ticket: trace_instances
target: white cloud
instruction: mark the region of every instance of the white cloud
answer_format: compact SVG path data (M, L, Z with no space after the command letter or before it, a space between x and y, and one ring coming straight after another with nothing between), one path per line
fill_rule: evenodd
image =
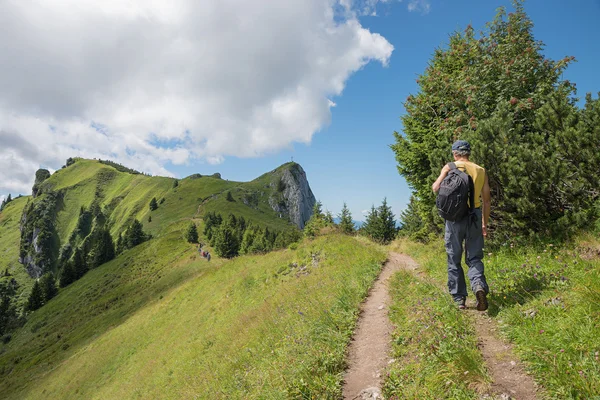
M356 5L349 0L296 0L286 2L229 0L175 0L168 2L153 0L89 0L38 0L25 2L0 2L0 49L0 192L29 193L35 170L40 166L58 168L70 156L110 158L150 173L168 175L165 163L183 164L199 160L214 163L222 162L226 156L253 157L275 152L296 143L309 143L314 133L329 124L335 97L342 94L347 79L370 61L388 64L393 47L385 38L362 27L356 16ZM376 0L365 0L367 5L376 5Z
M371 210L369 209L364 209L366 210L362 210L361 213L363 216L367 216L369 214Z
M408 3L407 7L410 12L422 12L420 13L425 14L429 13L430 9L430 4L428 0L410 0Z

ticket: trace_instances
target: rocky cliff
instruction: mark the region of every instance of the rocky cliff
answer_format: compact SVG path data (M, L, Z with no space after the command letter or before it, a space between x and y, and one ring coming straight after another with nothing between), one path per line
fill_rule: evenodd
M291 163L282 168L276 170L275 181L271 184L277 188L276 194L269 198L269 203L274 211L289 217L290 221L302 229L311 216L313 207L316 202L315 197L309 185L305 172L299 164Z

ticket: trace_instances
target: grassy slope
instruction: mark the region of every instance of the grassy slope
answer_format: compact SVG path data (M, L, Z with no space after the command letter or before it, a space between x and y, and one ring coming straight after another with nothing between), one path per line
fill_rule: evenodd
M111 227L111 233L115 239L129 224L135 217L142 222L145 230L156 237L168 233L182 221L186 221L208 210L220 212L225 215L231 212L244 216L247 220L262 224L277 230L291 229L292 225L287 220L279 218L268 206L268 197L274 189L267 186L273 178L271 173L266 174L254 181L245 183L205 177L195 179L191 178L180 180L177 188L173 187L174 178L152 177L119 172L112 167L93 160L81 159L69 167L59 170L43 183L44 188L63 192L64 196L58 205L56 227L61 247L65 244L76 226L81 206L89 209L95 198L99 195L101 208L108 214ZM32 282L18 261L19 232L18 227L23 207L31 197L27 196L16 200L9 204L0 216L0 271L8 269L18 281L23 291L22 300L26 297L30 289ZM243 204L240 198L241 193L260 189L263 193L257 210ZM153 196L164 201L157 210L150 212L148 205ZM228 190L233 191L236 202L226 202L225 195ZM272 172L282 171L285 165ZM198 214L200 203L204 203ZM148 216L152 216L152 222L148 221Z
M181 232L173 232L158 240L151 241L90 272L34 314L0 356L0 364L5 370L0 385L0 390L5 398L203 398L279 398L289 396L309 398L339 398L345 348L351 334L358 307L385 259L385 252L375 245L344 236L332 235L304 242L295 250L285 250L262 256L241 257L222 264L197 261L195 251L180 240ZM305 264L309 273L300 269Z
M23 267L18 261L19 254L20 236L19 225L23 209L31 196L27 196L15 199L6 205L4 209L0 214L0 274L3 274L7 268L11 276L8 279L15 278L19 283L24 293L29 293L32 283ZM19 297L18 304L21 305L27 300L25 295ZM1 276L0 279L7 279Z
M497 320L504 334L516 345L516 349L537 381L546 388L548 397L556 399L588 399L600 393L600 323L600 261L595 253L591 252L594 256L582 258L580 248L559 248L549 245L544 248L519 247L516 242L496 252L489 253L484 261L490 290L490 315ZM412 255L425 267L431 277L439 283L446 282L446 257L442 241L425 246L408 242L395 243L396 249Z

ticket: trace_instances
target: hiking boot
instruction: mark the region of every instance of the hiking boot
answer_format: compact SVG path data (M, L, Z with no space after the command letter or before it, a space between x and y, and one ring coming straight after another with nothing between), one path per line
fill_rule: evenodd
M475 296L477 301L476 305L476 309L479 311L484 311L488 309L488 304L485 290L482 287L478 286L475 290Z
M460 310L464 310L466 308L465 303L465 297L459 296L460 297L455 297L454 300L455 303Z

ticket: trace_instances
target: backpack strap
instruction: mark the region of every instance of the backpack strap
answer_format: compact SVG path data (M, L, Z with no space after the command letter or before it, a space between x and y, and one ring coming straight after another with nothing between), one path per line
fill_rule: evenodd
M447 164L449 166L450 170L456 170L457 168L455 163L453 162L451 162Z

